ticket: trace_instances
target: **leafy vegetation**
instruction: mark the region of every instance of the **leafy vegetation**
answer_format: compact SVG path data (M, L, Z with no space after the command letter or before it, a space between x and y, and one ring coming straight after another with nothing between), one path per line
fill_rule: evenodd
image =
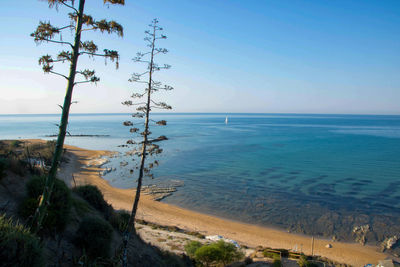
M42 247L37 237L29 232L29 229L18 223L13 223L12 219L7 219L4 215L0 215L0 261L2 266L19 266L40 267L45 265L42 251Z
M266 249L266 250L263 251L264 258L265 257L271 258L273 259L278 256L279 257L281 256L277 253L275 252L272 252Z
M75 244L86 252L89 257L93 259L101 257L108 257L110 254L110 249L111 245L113 228L109 223L102 219L97 217L85 217L81 222L78 229L76 233Z
M8 170L18 175L22 176L26 173L37 174L44 174L46 170L45 167L51 163L51 161L55 144L54 141L49 141L42 143L30 143L25 141L15 140L4 140L0 142L0 179L5 176L5 171Z
M6 176L6 173L5 172L7 168L8 164L8 160L5 158L0 157L0 180Z
M55 230L60 231L64 230L69 221L71 208L72 204L71 199L71 194L70 190L63 181L56 179L51 197L51 202L48 208L47 213L48 213L43 223L43 228L50 231ZM42 193L45 186L45 177L34 176L27 184L27 197L21 204L19 208L19 212L21 216L27 219L31 218L35 212L40 198Z
M111 225L117 230L121 233L126 230L129 222L130 214L124 211L114 211L111 205L106 202L103 195L99 189L95 186L91 185L86 185L82 186L78 186L72 190L85 200L94 208L103 214L106 220L108 220Z
M308 261L308 257L307 256L303 254L304 255L301 255L298 261L297 260L299 266L302 267L317 267L319 266L315 263Z
M185 250L189 257L193 258L197 263L203 266L216 266L220 264L224 266L241 259L245 256L235 245L221 240L220 241L206 245L202 245L200 242L194 241L189 242L185 246Z
M274 259L273 263L273 267L281 267L282 265L281 259Z
M107 212L110 208L110 206L104 199L104 197L100 190L95 186L91 185L86 185L82 186L79 186L73 189L74 193L75 192L84 199L97 210L103 213Z
M117 230L121 233L123 233L127 229L130 217L130 215L128 212L122 211L113 211L109 219L110 224Z
M50 166L54 153L55 145L55 141L50 140L45 143L39 143L27 144L24 148L24 154L25 154L27 158L31 158L43 160L45 165Z
M202 245L203 244L197 241L189 241L184 247L184 248L186 252L189 257L194 258L196 252Z
M17 148L23 143L21 141L17 140L12 140L10 144L11 147L13 148Z

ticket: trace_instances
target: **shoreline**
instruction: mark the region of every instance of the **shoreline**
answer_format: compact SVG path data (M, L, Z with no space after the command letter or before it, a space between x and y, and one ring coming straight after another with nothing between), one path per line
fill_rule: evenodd
M157 224L175 226L190 231L196 231L206 235L221 235L250 247L262 246L276 248L292 249L296 247L306 254L311 254L311 236L290 233L271 227L260 226L231 220L186 209L166 203L156 201L147 195L141 195L138 212L138 218ZM113 187L105 180L98 175L102 169L93 164L87 167L89 162L112 153L108 151L89 150L67 145L65 147L69 153L70 161L63 165L59 173L59 178L65 181L68 186L90 184L97 186L102 192L106 200L116 209L131 210L134 197L134 189L121 189ZM338 262L350 264L356 266L362 266L368 263L376 264L390 255L378 251L378 247L369 245L363 246L357 243L338 242L321 238L315 238L314 245L314 254L322 256ZM332 244L332 248L325 248L327 244Z

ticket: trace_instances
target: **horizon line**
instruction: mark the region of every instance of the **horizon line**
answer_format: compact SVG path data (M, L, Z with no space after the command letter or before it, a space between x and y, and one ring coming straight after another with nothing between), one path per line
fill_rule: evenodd
M210 114L221 115L241 115L245 114L252 115L342 115L365 116L400 116L400 113L396 114L390 113L334 113L312 113L304 112L302 113L294 112L238 112L153 112L150 114L159 115L157 114L172 115L196 115L207 114L212 115ZM134 113L128 112L111 112L107 113L101 112L85 112L81 113L77 112L78 113L71 113L68 115L128 115ZM0 116L33 115L31 116L38 115L61 115L61 113L0 113Z

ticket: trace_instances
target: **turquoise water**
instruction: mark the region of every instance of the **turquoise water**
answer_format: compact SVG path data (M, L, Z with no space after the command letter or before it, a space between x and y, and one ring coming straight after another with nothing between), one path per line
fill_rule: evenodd
M321 115L285 114L228 114L229 124L224 123L226 114L156 114L153 119L166 119L169 126L152 128L154 135L165 135L170 139L162 143L164 152L159 159L161 165L154 170L155 178L147 183L154 183L171 179L183 180L186 185L163 201L184 207L255 224L275 226L297 232L318 234L327 236L334 235L347 239L354 225L370 223L375 233L373 239L378 240L391 232L399 231L400 217L400 116ZM90 149L105 149L125 152L118 145L124 144L130 135L121 122L130 118L128 114L73 114L70 119L69 132L75 134L110 135L106 137L67 137L66 143ZM31 138L42 138L57 131L58 115L0 115L0 139ZM129 168L119 168L104 177L115 186L126 188L135 186L135 178L129 174ZM112 160L108 166L119 166L119 162L127 159L122 156Z

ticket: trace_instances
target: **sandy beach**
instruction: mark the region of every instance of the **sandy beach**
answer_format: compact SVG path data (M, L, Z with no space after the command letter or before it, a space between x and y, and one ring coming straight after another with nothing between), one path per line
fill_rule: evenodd
M311 237L288 233L284 231L237 222L216 217L192 211L175 206L152 200L150 196L142 195L139 207L138 216L141 219L163 225L177 226L183 229L200 232L205 235L221 235L227 238L235 240L240 243L250 247L263 246L278 248L292 249L296 246L307 254L311 254ZM103 193L107 201L116 209L131 210L134 194L134 189L121 189L110 186L106 180L102 179L99 174L101 170L96 164L100 157L112 153L105 151L101 151L87 150L72 146L66 146L68 152L69 162L63 165L59 174L59 178L63 179L69 186L88 184L96 185ZM372 246L363 246L359 244L338 242L316 238L314 246L314 254L326 257L339 262L350 264L354 266L362 266L368 263L377 264L379 260L385 259L387 254L379 252L379 248ZM332 244L331 248L326 247L327 244Z

